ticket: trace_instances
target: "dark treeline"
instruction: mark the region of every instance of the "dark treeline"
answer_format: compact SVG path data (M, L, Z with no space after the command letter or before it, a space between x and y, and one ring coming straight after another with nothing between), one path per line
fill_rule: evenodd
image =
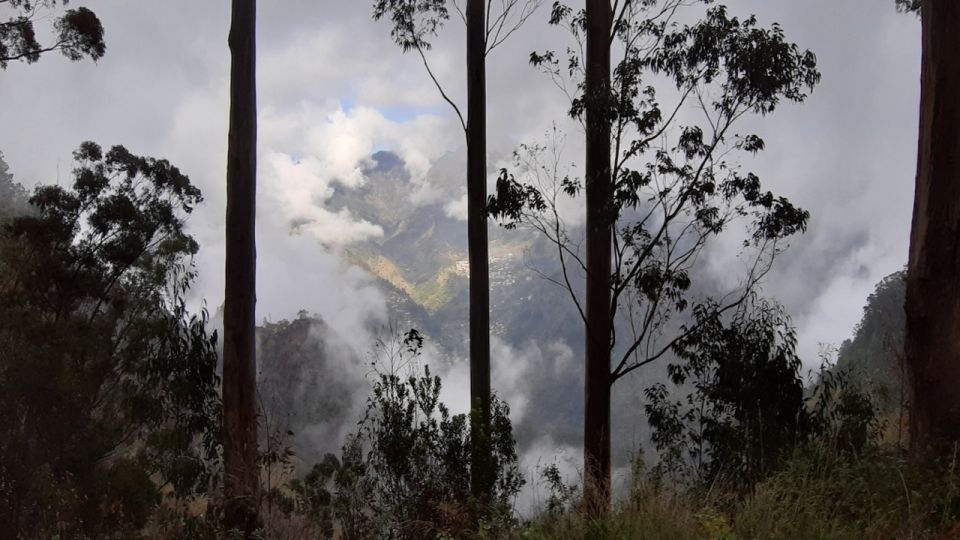
M815 53L791 41L786 30L710 0L588 0L581 4L532 0L374 0L370 11L404 53L413 53L464 131L466 205L466 341L446 348L469 360L469 411L457 414L442 399L444 365L429 356L430 347L459 340L448 309L400 278L380 278L416 329L392 327L369 345L369 362L342 346L327 323L302 311L296 320L256 324L257 106L256 1L232 0L230 26L230 107L227 127L224 303L215 316L190 307L199 270L193 261L200 248L185 223L204 198L189 177L169 161L91 142L79 143L69 181L23 189L0 158L0 538L939 538L960 528L955 446L960 442L957 252L960 174L960 5L951 0L898 1L884 8L916 15L922 26L922 70L916 194L907 267L878 283L852 339L823 355L820 371L805 375L791 316L761 288L784 249L806 231L811 214L768 189L750 166L758 152L778 153L753 130L784 106L802 106L821 83ZM522 294L522 302L548 305L554 319L519 321L504 333L524 339L564 340L570 336L542 334L574 327L582 415L576 418L582 461L572 477L555 462L538 463L534 479L523 471L509 403L491 384L507 366L492 350L498 294ZM583 129L582 175L563 163L563 134L519 145L488 195L488 114L486 86L498 47L517 32L535 32L537 24L564 30L568 42L529 55L530 66L563 91L567 106L557 114ZM71 61L100 60L107 52L104 28L94 11L57 0L0 0L0 75L13 86L7 67L58 52ZM564 307L535 287L501 280L491 238L515 239L541 267L536 276L563 295ZM465 96L457 96L437 77L429 54L439 35L463 23ZM626 443L614 427L620 392L636 392L649 434L627 459L613 456ZM733 238L740 251L723 282L710 278L703 260ZM557 406L567 399L520 380L526 408ZM400 247L421 266L439 259L421 236ZM370 213L380 211L363 198L340 197ZM520 508L518 498L529 490L538 496L532 508ZM629 469L627 488L619 490L613 470ZM381 152L370 167L389 167L392 154ZM53 41L37 39L47 25ZM566 209L586 216L581 226Z

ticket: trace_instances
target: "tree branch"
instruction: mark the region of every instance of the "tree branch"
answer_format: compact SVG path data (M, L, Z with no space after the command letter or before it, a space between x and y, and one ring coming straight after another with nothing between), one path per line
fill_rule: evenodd
M467 124L459 108L454 101L450 98L448 96L434 74L427 60L423 50L419 44L415 45L415 47L420 56L428 74L444 100L453 108L460 122L462 128L465 133L467 130Z

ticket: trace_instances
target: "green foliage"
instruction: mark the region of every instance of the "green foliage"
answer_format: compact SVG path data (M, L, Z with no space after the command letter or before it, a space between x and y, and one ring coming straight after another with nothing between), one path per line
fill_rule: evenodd
M184 298L195 274L190 264L198 244L183 230L183 219L202 198L184 175L166 161L136 156L118 145L105 153L94 143L84 143L74 155L77 161L72 188L39 185L30 200L34 213L15 218L0 234L0 386L0 502L0 519L13 531L48 531L65 535L94 534L143 525L149 508L155 507L161 486L171 486L180 497L205 491L214 481L210 463L216 458L219 417L216 335L207 333L207 313L190 314Z
M848 372L835 369L829 365L823 365L810 397L810 416L814 432L820 442L841 453L846 452L856 454L875 447L879 441L883 427L880 411L873 398L858 385Z
M63 6L68 5L69 0L9 0L5 2L7 10L13 10L14 14L5 22L0 22L0 69L5 69L10 61L37 62L44 52L58 51L71 61L78 61L86 57L97 60L105 54L104 30L100 21L94 12L84 7L65 10L63 14L53 19L53 29L57 38L54 43L43 45L37 39L34 25L35 21L47 18L45 14L58 8L58 3Z
M896 7L898 11L905 13L917 13L919 17L919 15L922 5L921 0L896 0Z
M652 439L661 456L659 471L706 486L721 480L735 488L749 487L777 468L782 458L809 435L812 423L808 415L800 371L801 361L797 356L795 331L779 306L760 300L744 304L727 322L712 305L696 306L696 330L678 343L674 350L681 362L668 365L668 371L677 391L690 388L685 397L676 400L663 383L646 390L647 403L645 407L652 432Z
M9 167L3 159L3 154L0 152L0 226L17 216L25 214L29 211L28 195L25 189L18 183L14 182L13 176L9 171Z
M449 13L446 0L375 0L373 17L376 21L388 16L392 24L391 36L404 52L414 49L419 50L429 50L431 45L428 39L437 35L438 31L449 18Z
M668 494L656 490L656 485L642 481L642 477L638 477L627 497L620 500L609 514L601 519L592 519L574 507L567 505L565 511L548 511L508 532L501 538L522 539L631 539L638 538L660 540L685 540L697 538L709 538L713 540L726 537L720 535L706 534L697 511L699 507L674 493ZM559 491L554 491L547 503L548 507L557 495L570 493L570 487L559 482ZM556 480L552 475L557 472L552 466L544 469L544 479L553 484Z
M805 230L810 215L787 200L763 189L758 175L745 171L732 159L738 155L754 155L766 147L760 135L733 131L744 117L769 115L783 102L803 102L820 79L814 54L788 41L779 25L761 28L755 17L741 19L709 1L649 0L623 3L615 18L612 40L620 60L614 68L610 91L603 95L585 95L581 47L569 47L565 63L556 52L534 53L530 60L565 89L572 80L570 116L583 121L586 110L597 111L613 132L612 194L604 211L615 231L611 291L613 316L620 318L620 330L614 333L612 376L617 379L666 355L696 327L690 326L678 333L667 322L679 314L690 318L690 296L695 287L696 263L705 246L738 223L745 225L744 253L748 270L739 287L711 306L719 313L736 307L769 269L784 240ZM581 195L582 181L558 171L556 159L544 159L545 147L524 145L515 155L515 174L501 170L495 195L489 198L487 211L510 228L522 222L557 245L567 287L579 308L582 304L566 276L584 262L557 208L560 200ZM579 42L583 37L584 13L555 2L550 23L568 28ZM696 23L680 26L677 20L681 11L699 17ZM653 83L665 83L672 87L664 100ZM680 111L695 108L697 116L680 115Z
M956 460L931 466L911 464L898 452L887 450L873 450L858 456L847 453L838 453L828 447L815 445L799 450L783 469L758 486L755 494L736 514L736 527L742 538L781 538L785 539L826 538L846 539L947 538L944 534L955 528L960 509Z
M875 396L882 413L892 413L906 406L908 392L905 386L907 379L906 365L902 354L903 340L906 324L904 304L906 290L905 271L899 271L884 277L877 285L867 300L862 317L855 330L854 337L842 343L837 352L836 368L848 373L851 383L856 384L861 390Z
M452 415L439 399L441 380L424 367L421 375L416 367L423 340L415 330L406 335L402 346L393 351L387 368L378 373L365 417L361 424L360 437L371 445L368 454L371 472L377 481L380 512L388 514L403 528L420 523L441 530L459 528L469 523L475 509L462 507L470 498L469 488L471 443L467 415ZM492 407L491 434L492 457L497 475L491 504L493 511L509 512L511 499L519 490L523 481L518 471L507 406L495 398ZM410 375L404 380L400 373L409 369Z
M882 426L875 403L841 370L824 368L809 394L800 375L801 362L796 353L795 331L780 307L761 300L745 304L727 321L712 306L696 306L696 330L678 343L674 351L681 362L667 367L676 389L673 394L661 383L646 390L646 409L652 432L652 439L661 457L654 474L691 487L721 485L734 492L745 493L780 467L795 449L815 442L839 453L859 453L876 446ZM673 397L676 391L682 392L679 400Z
M578 486L570 484L564 481L563 476L557 464L555 463L543 468L540 472L541 482L546 488L549 494L546 501L544 511L547 516L558 516L571 509L579 490Z
M947 461L931 465L911 463L896 450L872 448L858 456L815 440L792 451L775 471L744 496L730 496L721 483L706 491L678 492L642 474L634 479L630 496L621 501L611 514L600 520L591 520L581 513L546 514L509 532L506 538L529 539L698 539L709 540L786 539L928 539L953 538L960 515L960 479L955 455Z
M376 517L371 506L375 496L376 485L368 475L369 467L359 438L353 435L343 447L341 459L329 454L302 479L294 480L291 484L297 513L304 514L321 532L324 538L332 538L336 525L343 539L358 539L372 537L377 529Z
M329 454L303 478L292 483L291 511L308 515L316 528L328 536L337 531L346 538L425 538L458 537L470 531L497 530L511 523L512 501L522 486L507 405L494 398L492 416L492 446L497 474L492 501L487 506L471 499L470 488L470 432L466 414L452 415L440 400L441 380L426 367L418 367L423 340L418 331L410 330L401 341L381 344L381 352L387 355L375 363L376 376L365 414L356 433L345 444L340 458Z

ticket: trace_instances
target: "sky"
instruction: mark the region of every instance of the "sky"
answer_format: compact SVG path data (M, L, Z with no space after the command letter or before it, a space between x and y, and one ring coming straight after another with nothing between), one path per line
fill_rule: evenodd
M293 318L300 309L319 314L358 348L371 341L363 328L385 318L385 301L368 276L343 262L342 249L350 243L382 234L377 226L324 207L336 184L349 188L363 184L363 168L374 151L391 150L403 158L423 198L444 196L430 189L429 173L435 162L464 146L458 120L433 87L416 56L403 53L390 41L388 23L372 21L370 2L349 0L260 0L259 5L259 85L258 314L261 319ZM788 105L751 125L766 139L767 151L744 162L772 189L812 212L809 231L792 244L764 285L764 293L783 301L798 327L801 355L812 368L821 344L837 345L851 335L874 284L906 263L915 169L919 82L919 21L895 12L892 0L728 0L732 14L756 14L762 24L781 23L789 39L816 52L824 79L805 105ZM29 187L39 183L68 183L72 151L84 140L125 145L135 153L166 158L181 168L203 191L206 201L190 218L189 227L201 245L196 296L213 309L222 302L224 186L228 100L229 52L227 46L229 1L76 0L97 12L106 29L107 53L101 61L72 63L52 55L33 65L13 64L0 73L0 149L18 181ZM544 8L487 59L489 146L504 155L519 143L539 141L554 122L565 122L566 97L526 62L530 51L566 47L569 37L547 25L548 9ZM463 26L453 19L428 55L432 66L452 98L465 102ZM307 224L291 235L292 220Z

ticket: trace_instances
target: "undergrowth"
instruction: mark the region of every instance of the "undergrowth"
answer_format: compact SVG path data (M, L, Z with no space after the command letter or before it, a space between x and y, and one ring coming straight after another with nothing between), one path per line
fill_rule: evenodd
M811 445L795 451L779 471L757 484L752 493L741 498L717 485L680 494L663 488L661 483L645 479L636 482L631 496L617 505L605 519L592 520L575 511L547 514L516 529L512 539L643 539L658 540L681 539L729 540L748 539L851 539L960 539L960 474L957 470L957 455L944 462L919 466L912 464L901 451L892 447L870 449L859 454L843 452L825 446Z

